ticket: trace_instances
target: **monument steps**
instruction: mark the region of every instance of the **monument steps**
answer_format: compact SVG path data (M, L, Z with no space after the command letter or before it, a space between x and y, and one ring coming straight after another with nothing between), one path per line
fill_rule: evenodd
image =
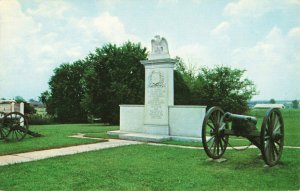
M148 142L160 142L170 140L180 141L195 142L201 142L201 138L199 137L189 137L181 136L163 135L153 134L139 133L127 132L123 132L119 130L115 130L117 131L109 131L108 134L111 135L117 136L121 139L137 141Z
M166 135L151 134L139 133L120 133L119 136L120 139L130 140L134 141L151 142L160 142L168 140L170 140L170 136Z

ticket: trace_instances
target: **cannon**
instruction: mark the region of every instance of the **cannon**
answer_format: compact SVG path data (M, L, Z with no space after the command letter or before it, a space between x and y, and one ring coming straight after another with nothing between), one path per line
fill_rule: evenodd
M12 142L21 141L27 134L32 136L34 137L38 137L43 136L40 134L29 130L28 120L27 120L26 116L19 112L12 112L8 113L0 112L0 140L2 140Z
M260 130L258 130L256 126L257 122L256 118L252 116L241 115L233 114L228 112L224 113L222 109L218 107L212 107L207 111L203 122L202 131L202 141L204 149L209 158L218 159L222 157L229 143L229 136L240 136L245 138L249 140L255 146L260 149L264 162L269 166L273 166L277 164L281 157L283 149L284 141L284 122L281 113L279 109L273 108L269 109L264 116Z

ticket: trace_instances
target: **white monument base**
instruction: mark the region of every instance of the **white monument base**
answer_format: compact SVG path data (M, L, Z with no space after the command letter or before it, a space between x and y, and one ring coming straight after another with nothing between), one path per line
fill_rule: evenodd
M201 141L201 136L202 124L205 116L206 106L174 106L174 67L176 63L177 59L171 59L169 54L168 45L166 39L158 35L153 39L151 41L152 49L148 60L142 60L141 63L145 68L145 105L120 105L120 131L113 131L108 134L117 134L120 138L134 140L158 142L171 139L189 141Z
M192 141L200 142L201 140L202 123L205 116L205 112L206 106L185 106L181 105L171 106L168 107L169 119L169 125L165 126L165 125L160 126L154 125L153 126L144 124L144 105L120 105L120 131L111 131L107 134L114 135L118 135L122 139L134 140L150 142L159 142L167 140Z

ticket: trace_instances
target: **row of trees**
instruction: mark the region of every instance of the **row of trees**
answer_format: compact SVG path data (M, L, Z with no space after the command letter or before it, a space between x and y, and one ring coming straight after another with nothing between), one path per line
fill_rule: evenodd
M54 70L54 74L51 78L49 84L49 90L42 93L40 98L42 102L46 104L48 114L54 115L59 122L85 122L89 116L100 117L104 123L118 124L119 120L119 104L144 104L144 68L140 61L147 59L147 49L138 44L128 42L120 46L109 44L97 49L94 53L90 53L85 59L70 63L63 64ZM220 106L225 110L237 113L243 113L248 109L247 102L256 92L253 82L247 79L243 79L244 70L232 69L228 67L216 67L213 69L204 68L198 71L192 68L188 69L181 59L177 58L178 61L174 73L174 84L175 104L181 104L206 105L210 107L215 105Z

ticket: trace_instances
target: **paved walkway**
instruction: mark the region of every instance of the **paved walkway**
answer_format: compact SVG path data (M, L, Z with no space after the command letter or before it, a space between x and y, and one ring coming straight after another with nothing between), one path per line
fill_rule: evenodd
M118 147L128 145L138 144L142 144L141 142L122 140L113 139L109 139L109 140L110 141L91 144L81 145L68 147L53 149L37 151L7 155L3 156L0 156L0 166L3 166L16 163L19 163L32 161L44 159L59 156L70 155L85 152L99 150L109 148Z
M179 145L171 145L167 144L155 143L146 143L146 144L158 146L164 146L171 147L182 148L195 149L204 150L204 148L202 147L187 146ZM253 145L249 146L251 147L245 146L234 146L234 148L233 148L229 146L225 149L230 149L228 150L235 149L244 149L248 147L248 148L253 149L253 148L257 149L257 147ZM296 146L284 146L285 149L300 149L300 147Z
M54 149L45 150L14 154L2 156L0 156L0 166L3 166L11 164L18 163L33 161L60 156L71 155L79 153L104 149L123 146L127 145L144 144L159 146L172 147L180 148L195 149L203 149L203 147L197 147L177 145L172 145L156 143L149 143L134 141L114 139L110 139L106 142L104 142L89 144L74 146L67 147ZM71 137L82 138L87 138L89 137L84 137L84 135L82 134L78 134ZM300 147L288 146L284 146L284 148L291 149L300 149ZM234 148L241 149L246 148L243 146L239 146L241 147L236 147ZM248 148L256 148L256 147L252 145ZM89 138L92 139L100 139L98 138ZM230 147L226 148L229 149L233 149Z

